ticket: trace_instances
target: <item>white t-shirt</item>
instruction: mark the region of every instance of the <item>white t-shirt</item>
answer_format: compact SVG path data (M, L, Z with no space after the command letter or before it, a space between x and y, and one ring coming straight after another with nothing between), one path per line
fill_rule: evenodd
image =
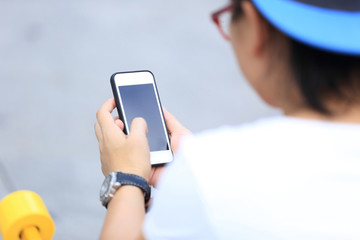
M226 127L187 137L183 141L173 164L168 167L159 184L152 208L148 214L144 228L146 239L199 239L268 239L305 240L340 239L360 239L360 125L331 123L284 117L275 117L236 127Z

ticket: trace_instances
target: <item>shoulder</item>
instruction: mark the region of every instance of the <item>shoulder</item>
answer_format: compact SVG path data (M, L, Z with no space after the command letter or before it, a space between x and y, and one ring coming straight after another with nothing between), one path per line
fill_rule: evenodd
M328 144L335 145L340 150L344 147L348 146L352 147L355 139L357 139L360 133L360 125L356 124L346 124L309 120L281 116L277 117L266 118L237 126L225 126L215 129L209 130L184 138L180 146L181 151L186 157L200 159L205 156L214 156L226 154L232 160L234 156L245 155L248 157L255 156L261 156L266 152L274 154L273 157L282 153L301 149L307 147L327 148Z
M287 133L289 129L294 128L293 124L289 123L286 118L280 117L274 117L259 120L237 126L225 126L215 129L207 130L194 135L185 137L181 143L179 152L187 158L202 159L207 156L210 156L212 160L216 156L223 158L227 155L233 156L230 159L239 154L239 149L245 151L253 149L257 149L260 147L266 147L268 143L273 141L275 136Z
M263 135L267 135L268 133L272 133L277 132L282 129L285 129L289 127L293 127L294 123L290 122L288 118L282 117L274 117L268 118L261 119L251 122L240 125L234 126L224 126L214 129L207 130L196 134L192 136L192 140L199 142L210 140L208 141L213 141L217 139L230 138L230 139L235 137L237 139L242 136L250 137L251 136L257 136L258 134Z

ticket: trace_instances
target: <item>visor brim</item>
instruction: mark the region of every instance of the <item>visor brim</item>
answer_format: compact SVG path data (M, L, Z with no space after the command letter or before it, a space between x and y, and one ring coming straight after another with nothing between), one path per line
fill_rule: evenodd
M290 0L254 0L252 1L260 13L272 24L283 33L296 40L305 44L328 51L352 55L360 55L360 12L351 12L322 8Z

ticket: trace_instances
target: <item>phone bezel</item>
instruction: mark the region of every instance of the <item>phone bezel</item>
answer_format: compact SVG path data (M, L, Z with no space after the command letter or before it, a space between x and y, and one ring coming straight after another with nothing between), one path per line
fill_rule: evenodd
M162 109L162 107L157 87L154 76L151 71L144 70L142 71L138 71L120 72L114 73L111 77L111 84L120 120L122 120L124 124L124 133L127 134L130 132L130 124L126 120L126 111L123 106L120 96L119 86L137 85L144 84L152 84L155 94L157 101L157 103L161 117L163 129L165 134L167 143L169 148L168 150L156 151L150 151L151 164L156 165L168 163L173 160L173 156L170 143L170 139L168 133Z

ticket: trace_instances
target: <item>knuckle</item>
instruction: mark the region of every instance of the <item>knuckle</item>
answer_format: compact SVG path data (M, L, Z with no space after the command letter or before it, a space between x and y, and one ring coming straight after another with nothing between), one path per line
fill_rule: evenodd
M101 114L102 112L100 108L96 113L96 117L98 120L101 116Z

